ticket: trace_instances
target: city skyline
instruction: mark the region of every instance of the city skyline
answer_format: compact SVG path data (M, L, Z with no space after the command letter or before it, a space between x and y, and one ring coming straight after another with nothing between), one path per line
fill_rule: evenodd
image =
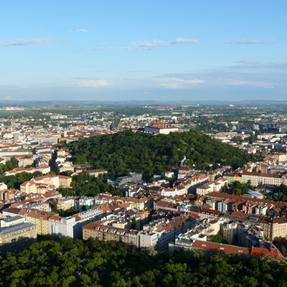
M131 1L56 1L41 2L35 1L12 1L0 4L1 13L0 22L0 101L86 100L91 101L195 101L282 100L286 99L286 71L287 63L286 48L287 44L285 27L287 23L285 15L287 4L283 1L251 1L230 2L224 1L147 1L135 3Z

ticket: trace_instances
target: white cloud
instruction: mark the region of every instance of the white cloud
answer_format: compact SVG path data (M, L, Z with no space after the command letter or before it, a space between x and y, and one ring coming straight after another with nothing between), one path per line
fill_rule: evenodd
M160 83L160 87L168 89L187 89L199 86L205 83L205 80L199 79L193 79L175 78L165 78L167 79L162 79Z
M83 28L79 28L75 31L82 33L87 33L90 31L86 28L82 27Z
M199 40L198 39L190 38L184 38L178 37L180 38L177 38L173 41L170 42L171 45L175 45L188 44L195 44L199 42Z
M77 83L80 87L89 88L105 88L111 86L111 82L107 81L108 80L98 79L80 79L82 80L78 80Z
M258 81L240 80L233 80L228 83L228 84L232 86L242 86L251 87L264 88L268 89L270 88L274 88L274 84L269 82L262 81Z
M12 39L0 40L0 46L4 46L8 47L15 46L35 46L44 45L48 43L48 40L44 38L15 38L17 39Z
M126 44L118 45L117 44L113 45L108 44L104 43L105 44L99 44L93 49L94 51L101 50L105 50L109 49L114 50L126 50L131 51L135 50L137 51L148 50L152 50L160 48L165 48L174 47L178 45L191 45L196 44L200 41L199 40L194 38L187 38L179 37L177 38L169 41L156 39L150 40L139 41Z
M139 49L148 49L146 50L153 49L163 47L167 45L166 42L165 42L158 40L149 40L151 41L146 41L138 42L134 44L134 48Z
M169 47L179 45L186 45L195 44L199 42L199 40L194 38L185 38L179 37L174 40L169 41L155 40L149 40L145 41L137 42L132 45L132 48L142 50L140 49L146 50L157 49L155 48Z
M237 40L229 42L229 44L242 45L268 45L273 43L271 41L261 40L243 39L241 40Z

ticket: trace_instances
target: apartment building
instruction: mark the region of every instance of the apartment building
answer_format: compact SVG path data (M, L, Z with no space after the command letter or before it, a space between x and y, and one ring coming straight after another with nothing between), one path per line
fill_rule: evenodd
M246 214L252 216L256 216L259 220L264 232L264 237L269 240L272 240L277 237L287 237L287 216L286 218L287 203L283 202L273 201L250 197L246 196L232 195L224 193L218 193L214 192L207 195L205 201L212 209L219 211L223 213L237 213Z
M19 167L22 168L20 167L26 168L24 167L32 166L34 162L34 158L33 155L16 155L15 158L17 159L18 163L18 167Z
M244 183L248 183L248 182L253 186L255 187L259 185L270 185L279 186L283 184L287 185L287 177L284 175L275 174L261 173L243 172L242 175L241 182Z
M169 250L172 254L176 250L190 250L196 252L198 251L209 252L219 251L228 254L235 254L249 256L258 255L260 256L265 255L274 257L278 259L283 259L284 257L278 249L271 243L263 240L263 230L260 226L254 225L246 225L236 221L232 221L226 218L219 218L210 220L206 219L197 222L185 233L179 235L174 242L169 244ZM222 235L227 244L218 243L210 241L210 236L219 233Z
M86 225L83 228L83 238L84 240L88 240L90 238L98 239L99 240L108 242L113 241L117 242L121 242L139 247L140 247L140 242L138 234L139 234L139 231L135 230L129 230L106 225L102 225L100 221L96 221Z
M261 221L261 225L264 231L264 235L266 239L270 240L274 240L276 238L283 237L281 238L286 238L287 234L287 217L276 217L272 219L267 218L263 218Z
M145 133L154 134L154 135L161 134L169 134L173 132L177 132L180 130L177 127L169 126L166 124L162 122L155 122L150 125L145 127L144 130Z
M248 196L243 196L230 194L219 192L212 192L203 197L203 201L206 205L210 206L211 209L219 211L223 213L230 212L239 211L246 214L255 215L263 215L263 216L267 215L268 211L274 211L272 212L279 215L277 216L282 216L287 208L287 203L283 202L267 200Z
M115 224L109 224L104 222L98 221L88 224L83 227L83 239L86 240L90 238L96 238L100 240L107 241L111 241L122 242L133 245L140 248L149 248L154 249L160 252L166 250L168 247L168 243L174 240L178 234L185 231L190 227L193 220L191 218L184 216L174 217L172 220L164 219L157 220L143 226L143 230L139 231L134 229L124 228L115 227Z
M48 232L49 234L53 234L67 236L73 238L82 238L83 234L82 235L84 225L92 221L100 219L104 213L101 209L95 209L97 208L76 214L72 216L66 217L61 217L58 215L51 216L49 219L48 226Z
M4 191L8 189L6 188L8 188L6 184L2 182L0 182L0 191Z
M26 221L32 223L36 228L36 233L39 235L48 235L49 233L49 219L52 215L53 214L49 213L43 211L28 209L8 208L4 210L3 209L3 214L6 215L14 216L16 215L20 215L26 219Z
M26 194L33 193L44 193L50 190L52 190L57 189L61 187L66 188L70 188L72 180L72 178L67 176L57 175L58 176L48 175L44 175L46 176L42 176L34 178L29 181L24 182L20 187L21 192L28 193Z
M0 246L7 244L15 243L13 244L16 245L20 245L22 240L23 241L29 239L36 239L37 237L36 226L33 224L29 222L25 222L25 218L24 218L20 216L14 216L12 217L8 216L0 220Z
M201 186L197 187L196 192L196 194L200 196L205 195L212 192L219 192L225 184L227 184L228 181L224 179L218 179L218 180L210 182L207 183Z

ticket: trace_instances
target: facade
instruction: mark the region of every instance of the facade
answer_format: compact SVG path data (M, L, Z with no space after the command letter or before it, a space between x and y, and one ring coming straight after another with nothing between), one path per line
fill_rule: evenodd
M279 186L283 184L287 185L287 178L283 176L274 174L262 173L258 173L244 172L242 175L241 183L246 183L250 182L251 185L255 187L259 185L270 185Z
M278 259L283 259L284 257L276 247L271 243L263 240L263 229L256 225L245 225L240 222L230 221L229 219L221 218L217 220L211 220L205 219L196 223L185 233L179 235L174 242L169 244L169 249L172 254L176 250L187 250L205 252L212 252L217 251L229 254L235 254L248 256L259 255L266 255L274 257ZM210 240L212 235L218 234L218 233L222 235L227 244L213 242ZM220 228L213 228L218 227Z
M149 248L154 249L160 252L166 250L168 247L169 242L174 241L176 237L181 233L186 231L191 225L192 221L189 217L176 217L171 220L159 220L146 225L142 228L144 229L140 231L132 229L115 227L115 225L108 224L100 221L93 222L88 224L83 227L83 239L86 240L90 238L95 238L104 241L111 241L122 242L133 245L140 248Z
M0 185L0 191L8 190L6 189L8 188L7 185L5 183L1 182Z
M89 176L97 177L101 175L107 174L108 172L107 170L101 169L92 169L94 170L89 170L88 172Z
M207 183L201 186L197 187L196 192L196 194L201 196L204 195L205 195L211 192L219 192L224 185L227 184L227 180L223 179L218 179L218 180L210 182Z
M169 134L173 132L178 132L178 128L177 127L173 127L169 126L164 123L160 122L155 122L150 125L145 127L144 130L145 133L154 134L154 135L161 134Z
M108 242L113 241L117 242L121 242L139 247L140 247L140 242L138 234L139 232L135 230L127 230L110 226L101 225L100 222L93 222L89 224L88 224L83 227L83 238L84 240L88 240L90 238L98 239L99 240Z
M48 221L50 216L48 213L34 210L29 210L22 212L19 213L24 216L25 216L26 220L29 222L33 223L36 227L36 231L38 235L48 235L49 233L48 227L49 225L49 221Z
M60 210L65 210L63 211L73 208L75 206L75 202L74 198L62 198L57 201L57 209Z
M42 176L34 178L29 181L24 182L20 187L21 192L28 193L26 194L33 193L44 193L50 190L61 188L59 187L68 188L71 186L72 178L67 176L57 175L58 176L44 175L46 176Z
M25 218L26 221L32 223L36 228L36 233L39 235L48 235L49 233L49 219L51 215L50 213L45 212L37 210L28 209L8 208L3 211L3 214L11 216L20 215Z
M261 224L262 227L264 231L264 235L266 239L271 240L273 240L280 237L285 238L287 237L287 218L285 217L277 217L279 218L269 219L262 219Z
M101 210L97 209L92 209L87 211L79 213L75 215L67 217L61 217L57 215L50 217L48 225L48 233L51 234L67 236L73 238L82 238L83 234L83 226L94 220L100 219L103 213Z
M9 216L2 219L1 218L0 225L1 223L0 232L0 246L13 243L16 244L20 244L22 240L32 239L36 239L37 237L36 226L33 224L29 222L25 222L25 218L24 218L20 216L15 216L11 217Z
M32 166L34 162L34 160L33 155L18 155L20 156L15 156L15 158L16 158L18 162L18 166L21 167L25 167Z

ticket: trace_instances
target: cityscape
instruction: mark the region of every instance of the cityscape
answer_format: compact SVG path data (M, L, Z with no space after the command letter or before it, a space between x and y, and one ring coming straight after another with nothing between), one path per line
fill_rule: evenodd
M222 0L210 1L149 1L137 4L131 1L83 1L83 6L73 1L39 3L27 0L27 6L13 0L25 13L14 12L20 17L0 38L0 53L3 57L0 84L0 286L84 286L141 287L234 286L287 286L287 127L286 62L273 59L286 56L286 39L280 43L279 36L287 36L284 29L286 2L253 1L245 18L238 14L249 5L247 1L232 4ZM208 22L210 26L219 18L211 13L212 8L221 15L225 13L235 20L225 19L220 26L214 25L214 32L220 39L232 32L248 36L248 28L259 36L264 28L267 36L264 40L247 38L226 39L224 43L206 47L201 37L182 36L177 32L195 34L191 24L202 23L200 31L204 37L206 30L199 15L212 16ZM152 41L126 41L134 32L133 21L137 22L138 36L151 34ZM114 15L114 25L106 27L106 33L93 31L98 23L106 23ZM259 24L268 14L274 34ZM252 18L253 13L262 3L262 17ZM0 4L4 11L13 11L13 4ZM44 33L54 32L56 36L36 37L32 35ZM19 23L28 15L32 16L32 26L27 22ZM193 6L198 15L194 17L186 11ZM6 14L0 23L8 25L9 20ZM14 38L6 36L16 30L19 36ZM149 12L151 23L144 27ZM164 35L164 40L156 40L155 35ZM70 10L59 19L68 4ZM54 8L56 17L53 23L51 15ZM64 26L57 32L55 26L60 24ZM229 57L238 63L229 65ZM94 34L96 41L86 39ZM43 26L33 26L38 20ZM165 24L174 23L169 30ZM116 42L109 42L112 34ZM119 12L109 12L112 7ZM248 57L258 57L253 62Z

